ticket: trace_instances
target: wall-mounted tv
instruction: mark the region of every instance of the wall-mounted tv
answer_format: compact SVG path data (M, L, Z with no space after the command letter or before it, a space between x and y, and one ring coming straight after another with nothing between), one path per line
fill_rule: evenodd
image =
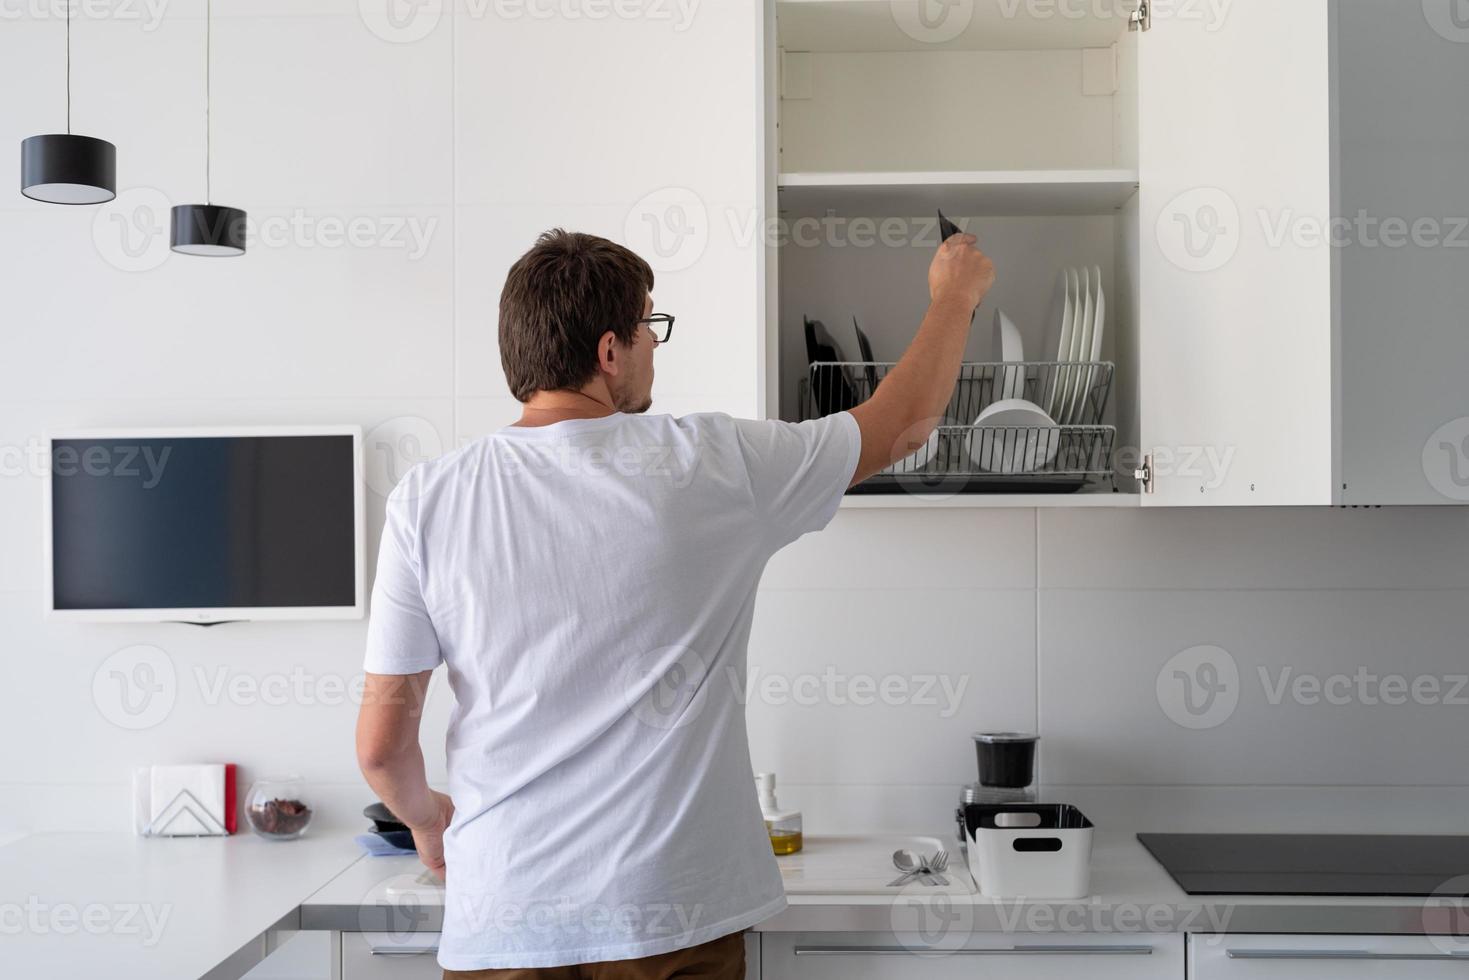
M360 428L353 426L97 430L52 433L49 440L50 462L46 488L46 582L51 617L97 621L170 621L212 623L244 620L361 618L364 608L364 508Z

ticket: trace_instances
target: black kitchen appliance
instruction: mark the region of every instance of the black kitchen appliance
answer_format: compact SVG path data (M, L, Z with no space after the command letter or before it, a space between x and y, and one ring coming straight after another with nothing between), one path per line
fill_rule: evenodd
M1288 895L1393 897L1464 897L1469 890L1469 836L1211 834L1138 834L1138 840L1159 861L1176 883L1189 895Z

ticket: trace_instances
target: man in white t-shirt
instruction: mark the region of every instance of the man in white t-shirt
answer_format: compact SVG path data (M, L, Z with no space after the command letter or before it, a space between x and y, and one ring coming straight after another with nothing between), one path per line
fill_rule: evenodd
M830 522L845 491L922 447L952 398L973 313L994 281L994 267L963 234L940 247L928 274L932 303L908 351L864 405L805 423L650 415L654 351L670 339L673 317L652 312L652 269L632 252L601 238L556 230L545 234L511 269L501 297L499 332L504 373L524 412L520 422L410 471L389 498L371 606L357 752L367 782L412 832L423 863L447 880L439 963L450 977L548 976L559 980L660 980L668 976L737 980L744 971L742 931L784 908L783 886L754 791L744 718L746 652L760 575L775 551ZM447 732L448 796L429 789L419 746L419 720L430 673L442 662L457 702Z

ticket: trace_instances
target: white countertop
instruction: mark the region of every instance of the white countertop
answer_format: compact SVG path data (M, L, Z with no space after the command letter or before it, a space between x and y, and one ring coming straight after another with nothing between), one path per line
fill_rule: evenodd
M912 886L894 894L789 895L789 909L755 927L760 932L849 932L916 931L950 919L955 906L965 909L965 927L976 933L1111 932L1275 932L1362 934L1422 934L1423 899L1405 898L1188 896L1130 833L1098 831L1094 839L1090 898L1075 901L1007 900L948 893L929 898ZM436 929L441 921L442 890L410 887L422 869L414 857L364 859L331 881L302 905L302 928L383 930ZM963 873L961 856L956 850L951 872Z
M350 832L311 834L291 842L270 842L247 832L224 838L145 838L122 832L34 834L0 845L0 977L104 977L119 980L195 980L242 951L243 968L265 951L262 937L273 928L294 929L299 904L362 856Z
M367 858L352 840L355 831L321 832L293 842L269 842L247 833L228 838L147 839L124 833L38 834L0 845L0 976L103 976L117 980L195 980L229 961L217 976L238 975L265 952L264 937L276 930L436 930L441 919L442 893L421 887L405 898L402 893L422 872L415 857ZM792 895L789 909L757 927L764 932L869 932L915 930L930 911L951 922L954 906L963 906L972 932L1273 932L1382 934L1423 932L1421 899L1288 897L1202 898L1185 895L1130 833L1098 832L1093 853L1092 898L1072 902L1008 901L946 894L930 902L914 888L892 895Z

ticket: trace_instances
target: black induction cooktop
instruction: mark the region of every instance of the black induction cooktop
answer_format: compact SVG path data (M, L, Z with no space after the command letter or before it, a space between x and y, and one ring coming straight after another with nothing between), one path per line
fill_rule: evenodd
M1287 895L1421 897L1436 895L1465 898L1469 890L1469 837L1389 835L1138 834L1139 841L1161 863L1177 884L1190 895Z

